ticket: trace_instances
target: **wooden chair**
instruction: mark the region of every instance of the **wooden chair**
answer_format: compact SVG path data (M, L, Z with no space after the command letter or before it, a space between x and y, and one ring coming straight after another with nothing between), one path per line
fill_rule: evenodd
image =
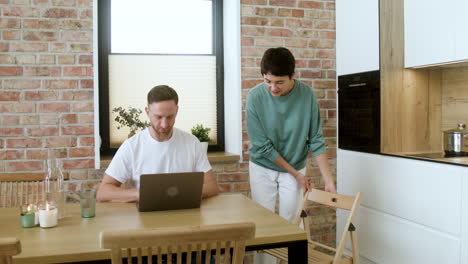
M15 255L19 254L21 251L21 245L19 240L15 238L0 238L0 264L13 264L13 259L11 258Z
M25 204L33 203L37 203L42 200L43 194L43 185L44 173L4 173L0 175L0 207L14 207L19 206Z
M355 232L355 227L352 223L352 221L360 204L361 196L360 192L355 196L349 196L331 193L315 189L313 189L305 194L302 209L295 221L296 224L300 224L302 218L308 239L308 263L329 264L355 264L359 263L359 254L356 235ZM337 248L330 247L326 245L313 241L310 236L310 225L305 208L311 202L317 203L331 207L350 211L342 233L341 239L339 242ZM279 248L261 251L279 258L283 264L288 261L288 257L287 248ZM343 252L345 247L346 241L349 234L352 250L352 255L349 255ZM325 249L334 252L334 255L329 255L317 250L317 248Z
M196 252L196 264L201 264L201 252L206 249L205 263L209 263L213 251L215 251L214 256L217 264L221 264L220 259L221 251L224 251L224 264L230 263L230 250L232 247L232 264L242 264L245 253L245 241L254 237L255 231L255 223L237 223L235 224L211 225L179 228L167 227L169 228L146 229L115 231L107 231L101 232L100 237L101 248L111 249L111 258L113 264L121 264L123 255L121 251L126 251L127 263L131 263L132 256L137 256L138 263L142 263L143 256L147 256L147 263L152 263L152 256L157 254L158 258L157 260L160 264L163 256L168 254L177 256L177 263L181 263L183 252L187 252L187 263L191 264L191 260L192 252ZM167 263L172 264L172 257L167 257Z

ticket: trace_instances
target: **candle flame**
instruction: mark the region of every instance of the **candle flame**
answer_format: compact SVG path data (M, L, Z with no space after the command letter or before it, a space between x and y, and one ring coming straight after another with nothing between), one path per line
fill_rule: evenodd
M49 203L46 203L46 209L45 207L46 211L49 211Z
M27 207L27 211L30 212L32 210L32 206L30 203Z

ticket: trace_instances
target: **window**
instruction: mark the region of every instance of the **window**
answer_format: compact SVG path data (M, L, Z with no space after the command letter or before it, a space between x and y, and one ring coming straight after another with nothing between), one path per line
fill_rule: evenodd
M223 73L222 16L222 0L139 0L130 2L125 0L98 0L99 72L99 95L101 147L101 154L112 154L127 137L129 130L123 128L117 130L113 108L120 106L125 108L130 106L145 110L147 92L156 85L166 84L176 89L179 95L179 111L175 126L188 132L195 125L199 123L211 128L210 136L213 142L209 145L209 150L224 151L224 104ZM141 120L148 120L144 111L141 116Z

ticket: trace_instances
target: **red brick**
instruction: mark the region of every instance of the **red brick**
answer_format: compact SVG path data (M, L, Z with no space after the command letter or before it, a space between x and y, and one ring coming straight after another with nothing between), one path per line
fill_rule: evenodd
M90 124L94 123L94 114L80 114L79 117L79 123L81 124L92 123Z
M35 108L35 107L34 103L0 103L0 113L27 113L34 112Z
M70 104L68 103L40 103L38 112L40 113L61 112L69 112L70 110Z
M70 148L69 151L69 157L94 157L94 147L80 147L76 148Z
M74 30L92 30L93 28L93 26L92 21L78 20L62 20L59 22L59 26L61 29Z
M246 191L250 191L250 184L248 183L237 183L233 184L233 191L237 192Z
M21 37L21 31L15 30L4 30L2 33L3 39L6 40L19 40Z
M57 53L62 52L62 53L67 51L67 45L64 43L50 43L50 48L51 52L55 52Z
M5 160L14 160L23 159L24 157L24 150L6 150L5 153Z
M94 95L92 91L65 91L61 93L63 94L62 95L61 99L64 100L91 100L92 102Z
M0 52L8 52L9 50L9 43L1 42L0 45Z
M4 29L9 28L20 28L20 19L12 18L8 18L0 17L0 28Z
M31 54L19 54L15 56L16 65L17 64L35 64L36 62L36 56Z
M59 55L58 58L58 64L74 64L75 62L75 56L73 55Z
M7 126L16 126L20 124L20 117L16 115L3 115L3 118L1 119L0 120L2 120L1 123L2 125Z
M326 109L327 108L336 108L336 100L319 100L319 104L320 108Z
M91 19L93 18L93 14L92 10L80 10L79 18L82 19Z
M61 123L64 124L73 124L77 123L77 115L75 114L64 114L60 116Z
M24 32L23 33L23 40L34 41L57 41L58 39L57 34L56 32L48 31L26 31Z
M49 137L45 139L45 147L51 148L62 147L73 147L77 146L77 141L75 137L67 137L61 136L59 137Z
M322 60L322 68L327 69L335 69L335 61L333 60Z
M40 115L40 119L39 123L42 125L56 125L58 124L58 120L59 116L60 113L53 113L51 114L42 114Z
M42 140L38 138L16 138L12 139L7 139L6 142L6 147L9 148L37 148L41 147L42 143Z
M323 136L326 137L336 137L336 129L323 128Z
M322 39L336 39L336 32L334 31L320 31L319 34L319 38Z
M304 17L304 10L300 9L293 9L292 12L292 16L295 17Z
M250 37L242 37L241 40L241 46L253 46L254 44L254 38Z
M4 148L4 140L2 139L0 139L0 148ZM0 160L1 160L1 159L0 158Z
M38 60L38 64L55 64L55 56L53 55L45 55L43 54L39 56Z
M265 5L267 4L267 0L241 0L241 4L245 4L258 5Z
M21 67L3 66L0 66L0 76L21 76L23 73L23 68Z
M57 92L49 91L34 91L30 92L25 92L25 100L32 101L42 101L57 100L58 98L58 94Z
M32 29L58 29L59 27L57 22L52 20L42 19L24 19L23 22L23 28Z
M48 152L47 150L43 150L37 149L39 150L26 150L26 159L35 159L44 160L48 158Z
M10 55L4 54L0 54L0 64L11 64L13 61L12 57Z
M336 91L327 91L327 98L330 99L336 99Z
M51 9L46 9L44 15L43 13L43 17L50 18L77 18L77 10L73 9L53 8L49 8Z
M23 128L0 128L0 136L7 137L21 136L25 133L23 133Z
M307 40L301 39L285 39L285 46L288 47L306 48L307 46Z
M318 20L313 22L313 28L320 29L334 29L335 27L335 23L333 21L329 21L325 20L326 21Z
M93 68L91 67L84 67L74 66L76 67L65 66L64 69L64 76L92 76L93 74Z
M79 140L79 145L82 146L94 146L94 137L80 137Z
M291 30L287 29L267 29L267 35L275 36L286 37L291 37L293 34Z
M311 68L320 68L320 60L310 60L308 63L308 67Z
M260 16L275 16L275 8L255 8L255 15Z
M256 79L258 80L243 80L242 83L242 88L244 89L248 88L252 88L259 84L260 83L264 81L260 79ZM260 73L260 70L259 71Z
M279 8L278 11L278 16L288 17L292 16L292 9L283 8Z
M63 163L63 168L66 169L77 169L90 168L94 168L94 159L71 159L69 160L64 160Z
M94 126L92 125L77 125L75 126L63 126L62 129L62 134L65 135L93 135L94 131Z
M268 20L267 18L257 17L243 17L241 18L242 22L240 23L247 25L257 25L264 26L268 24Z
M319 58L334 58L336 57L335 52L335 50L318 50L316 53L316 57Z
M230 174L222 173L223 174L218 174L218 181L221 182L239 182L248 181L248 174L246 173L234 173Z
M33 67L24 67L24 75L27 76L46 76L57 77L61 75L61 68L59 67L36 66L35 66Z
M86 52L92 52L93 48L92 44L70 44L70 52L81 52L79 53Z
M78 88L78 80L69 80L63 79L61 80L45 80L44 83L44 88L51 89L74 89Z
M292 7L296 6L296 0L270 0L270 5L275 6L285 6Z
M265 35L266 28L262 27L244 26L244 24L241 28L241 32L243 36L261 36Z
M11 162L6 162L6 167L7 171L35 171L42 170L43 168L43 161L9 161Z
M80 80L80 84L81 88L86 89L90 89L94 88L94 81L92 80Z
M331 109L327 110L327 117L330 118L335 118L337 117L336 112L336 110L329 110Z
M56 6L75 6L75 0L53 0L53 5Z
M17 42L15 43L11 43L10 46L10 50L13 52L47 52L48 50L48 43L35 43Z
M39 116L37 115L21 115L20 120L20 124L23 125L35 125L39 124Z
M3 7L3 15L6 16L28 17L38 17L39 15L39 9L35 8L25 7Z
M10 92L0 91L0 101L19 101L20 97L20 93L18 92Z
M255 38L255 46L260 47L264 46L265 47L279 46L283 46L283 39L281 38L261 37L257 37L259 38Z
M322 8L322 3L317 1L300 1L299 3L299 7L305 8L320 9Z
M81 102L77 103L73 103L72 106L73 112L90 112L94 111L94 103L92 102Z
M270 18L270 26L277 27L283 27L284 25L284 19L280 18Z
M61 41L83 42L87 42L92 41L93 38L92 33L91 31L83 32L65 31L63 32L62 32L60 37Z
M3 83L3 88L6 89L16 89L14 90L23 89L36 89L41 87L41 81L39 80L23 79L19 79L17 80L4 80Z
M91 55L80 55L79 58L79 64L93 64L93 56Z
M218 185L220 189L220 191L221 193L230 192L232 191L231 184L227 184L219 183Z
M326 78L329 79L335 79L336 77L336 71L334 70L330 70L326 71Z
M92 7L92 5L93 1L91 0L78 0L76 5L79 7Z
M33 128L28 128L27 131L28 135L31 136L37 137L42 136L57 136L58 134L58 128L56 127L35 127Z
M300 73L300 78L322 78L322 71L320 70L301 70Z

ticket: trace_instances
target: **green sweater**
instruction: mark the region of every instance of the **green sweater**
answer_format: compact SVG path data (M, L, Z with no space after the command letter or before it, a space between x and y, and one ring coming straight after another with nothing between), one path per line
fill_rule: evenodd
M247 96L246 109L246 121L247 129L250 141L250 147L249 152L251 161L261 166L277 171L285 172L285 170L277 166L274 162L280 155L293 167L297 170L304 168L308 152L312 152L316 156L321 154L326 151L324 140L322 135L322 131L319 107L312 88L302 82L295 80L294 88L287 95L276 97L272 96L265 84L262 83L251 89Z

